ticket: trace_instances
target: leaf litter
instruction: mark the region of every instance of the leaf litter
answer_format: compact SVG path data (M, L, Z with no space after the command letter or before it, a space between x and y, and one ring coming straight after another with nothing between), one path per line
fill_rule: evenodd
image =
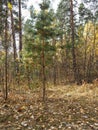
M85 95L83 91L79 96L79 91L73 87L70 88L65 86L56 86L58 87L53 87L48 89L47 92L47 99L45 103L42 102L42 100L40 90L39 91L35 91L33 92L29 90L23 94L24 93L17 93L17 91L10 92L9 94L9 98L6 102L1 96L0 99L0 130L98 130L98 95L94 96L92 91L89 96L87 92ZM78 94L75 93L77 92Z

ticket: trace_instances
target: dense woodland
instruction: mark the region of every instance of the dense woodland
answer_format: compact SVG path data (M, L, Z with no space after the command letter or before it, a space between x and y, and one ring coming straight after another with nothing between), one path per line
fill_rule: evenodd
M81 0L81 2L77 0L61 0L58 4L57 11L52 8L53 1L47 0L43 0L39 5L39 9L33 8L36 6L31 5L28 10L29 11L28 18L25 18L22 11L27 10L27 4L28 0L0 0L0 130L67 130L98 130L98 0Z
M0 3L0 58L1 56L0 63L0 85L3 90L5 94L5 100L7 97L9 87L23 86L24 84L31 88L41 85L43 86L43 96L45 95L45 91L47 84L52 84L56 85L59 84L74 83L81 84L84 82L90 83L98 77L98 0L89 0L91 1L82 0L82 3L78 3L78 1L74 0L61 0L56 11L56 13L52 8L52 3L48 0L44 0L39 4L40 10L36 10L32 4L30 8L29 7L30 17L24 21L24 19L22 16L22 10L26 8L26 0L1 0Z

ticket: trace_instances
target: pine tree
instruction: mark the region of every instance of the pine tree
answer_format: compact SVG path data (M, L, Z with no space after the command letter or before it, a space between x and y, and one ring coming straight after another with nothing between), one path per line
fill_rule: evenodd
M54 19L53 13L50 11L52 11L49 6L50 6L50 1L48 0L44 1L46 0L43 0L41 4L40 3L40 8L41 10L39 14L38 15L36 25L37 32L40 36L42 44L42 55L41 53L42 59L42 73L43 81L42 79L43 83L43 101L47 100L46 99L46 71L45 73L46 68L46 64L45 51L46 43L48 42L46 42L50 37L51 39L54 33L53 31L54 31L53 21Z
M77 32L77 26L76 22L77 23L76 19L76 15L77 15L75 12L76 7L75 7L77 3L77 1L73 0L62 0L59 5L58 8L57 12L58 18L61 24L61 29L65 30L63 32L64 35L65 33L66 39L66 44L67 46L65 47L70 47L70 48L72 55L72 64L73 68L74 80L78 82L79 84L80 80L79 77L79 73L77 65L76 54L76 42L77 34L76 36Z

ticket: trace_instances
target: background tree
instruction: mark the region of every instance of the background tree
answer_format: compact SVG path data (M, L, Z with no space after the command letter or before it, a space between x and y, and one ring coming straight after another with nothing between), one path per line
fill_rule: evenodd
M61 25L61 30L63 27L64 33L63 31L63 35L62 39L63 38L65 43L65 47L64 47L66 51L66 56L65 60L69 63L65 63L67 62L64 63L69 65L70 63L67 57L69 56L67 55L71 53L68 52L71 52L72 56L72 62L71 66L73 66L73 70L74 78L75 81L80 82L79 75L79 69L77 64L76 55L76 46L77 42L76 39L78 39L77 34L77 25L76 14L77 16L76 7L77 1L66 0L62 0L59 5L58 7L57 14L59 20Z
M95 76L93 75L96 75L96 69L94 69L96 65L95 63L97 62L93 59L95 59L95 55L94 57L96 50L95 48L96 44L96 21L97 9L96 7L98 3L97 1L81 1L84 2L80 4L79 11L80 21L84 21L82 22L83 32L82 34L85 33L84 36L85 34L84 41L84 62L83 60L84 66L83 64L84 69L83 67L84 73L84 79L89 82L90 82L94 79L91 78ZM91 46L92 50L91 48L90 53L87 53L88 49L89 46L89 49L91 45L92 47ZM86 31L88 32L84 32L85 30L85 23L86 25ZM96 3L93 3L94 2ZM90 38L91 37L93 38Z

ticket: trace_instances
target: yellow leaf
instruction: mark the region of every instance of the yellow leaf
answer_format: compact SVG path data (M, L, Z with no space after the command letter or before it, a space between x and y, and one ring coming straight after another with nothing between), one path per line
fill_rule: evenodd
M11 11L12 9L12 5L9 1L8 3L8 7Z
M80 111L83 115L84 113L84 109L81 108Z

